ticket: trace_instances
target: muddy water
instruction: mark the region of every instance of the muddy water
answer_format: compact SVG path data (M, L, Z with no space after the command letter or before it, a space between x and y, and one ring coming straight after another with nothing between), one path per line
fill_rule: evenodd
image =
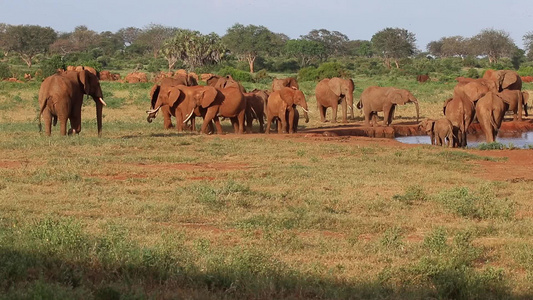
M528 132L518 133L512 136L506 135L497 137L496 141L502 144L507 146L511 145L518 148L528 148L533 147L533 131ZM429 136L404 136L395 138L397 141L408 144L431 144ZM468 135L467 139L468 141L468 147L475 147L480 144L485 142L485 136Z

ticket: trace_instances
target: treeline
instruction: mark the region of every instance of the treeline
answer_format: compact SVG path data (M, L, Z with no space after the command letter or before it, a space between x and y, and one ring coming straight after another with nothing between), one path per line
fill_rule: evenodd
M459 75L466 70L475 77L476 73L468 68L517 69L523 75L533 75L533 31L522 37L527 49L520 49L504 30L486 29L473 37L451 36L430 42L424 51L416 48L416 35L403 28L386 28L374 34L370 40L350 40L344 33L322 29L314 30L296 39L291 39L283 33L275 33L263 26L234 24L222 37L215 33L203 34L197 31L154 24L147 25L143 28L129 27L120 29L116 32L106 31L98 33L85 26L78 26L71 32L58 32L51 28L34 25L16 25L0 24L0 77L15 73L9 66L23 64L29 69L37 62L44 76L66 65L84 65L93 67L98 70L107 69L119 70L132 69L141 71L154 72L183 68L198 72L215 72L221 69L232 68L250 73L281 72L298 72L304 79L325 77L321 68L329 72L375 75L388 74L426 74L439 71L443 80Z

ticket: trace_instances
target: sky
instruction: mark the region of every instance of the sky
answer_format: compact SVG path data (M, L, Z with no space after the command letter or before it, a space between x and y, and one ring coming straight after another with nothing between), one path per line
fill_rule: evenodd
M523 48L522 37L528 32L533 32L533 0L424 0L363 0L204 0L200 1L190 0L143 0L139 1L127 0L95 0L89 1L67 0L0 0L0 23L15 25L27 24L53 27L58 32L71 32L76 26L83 25L96 32L109 31L115 32L119 29L132 26L142 28L151 23L200 31L204 34L214 32L222 36L228 28L236 24L264 26L276 33L283 33L294 39L307 34L314 29L326 29L330 31L338 31L348 36L350 40L370 40L375 33L387 27L404 28L415 34L417 47L424 52L428 43L444 37L459 35L465 37L471 37L486 29L504 30L508 33L518 47Z

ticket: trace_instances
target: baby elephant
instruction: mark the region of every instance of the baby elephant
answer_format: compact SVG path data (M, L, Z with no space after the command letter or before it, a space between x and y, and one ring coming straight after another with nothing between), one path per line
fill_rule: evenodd
M457 144L457 139L454 133L452 122L445 118L442 118L437 120L427 119L421 122L418 126L421 128L430 136L432 145L445 146L446 138L448 139L446 145L449 147L455 147Z

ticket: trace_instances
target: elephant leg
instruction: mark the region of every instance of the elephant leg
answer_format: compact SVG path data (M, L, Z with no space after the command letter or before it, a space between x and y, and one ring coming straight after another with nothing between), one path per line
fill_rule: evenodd
M69 134L75 133L78 134L81 130L81 116L75 116L73 115L69 117L70 121L71 129L69 130ZM81 113L81 111L80 110L80 115Z
M223 132L220 122L219 117L215 116L213 119L215 124L216 129L216 133L219 134L223 134Z
M317 110L318 110L320 114L320 118L322 123L326 122L325 116L326 110L326 108L319 103L318 102L317 100Z
M203 133L207 134L207 127L215 117L217 112L217 109L213 109L211 106L207 111L204 116L204 119L201 128L201 133Z
M166 105L161 108L161 109L164 121L164 127L165 129L169 129L173 127L172 121L171 120L171 116L170 109L168 105Z
M293 134L294 132L294 124L295 108L291 108L289 112L288 127L288 132L289 134ZM284 128L286 128L285 126Z
M246 130L247 133L252 133L252 129L253 119L254 119L252 113L249 111L248 110L245 114Z
M342 123L347 123L347 104L346 97L343 97L341 102L342 114Z
M244 132L244 127L245 115L245 111L243 110L238 114L237 118L238 126L238 134L243 134Z
M269 134L270 132L272 120L272 117L268 114L267 113L266 123L265 134Z
M332 108L332 117L331 121L332 123L336 123L337 115L338 105L333 105Z
M262 133L264 132L264 120L262 116L260 118L258 115L258 118L260 129L259 128L261 134Z
M67 123L68 119L65 117L58 117L60 125L60 134L64 136L67 135Z
M45 132L47 136L50 136L51 134L52 120L52 115L47 106L43 111L42 113L43 121L45 125Z
M371 112L372 124L373 127L377 127L378 119L377 112Z

